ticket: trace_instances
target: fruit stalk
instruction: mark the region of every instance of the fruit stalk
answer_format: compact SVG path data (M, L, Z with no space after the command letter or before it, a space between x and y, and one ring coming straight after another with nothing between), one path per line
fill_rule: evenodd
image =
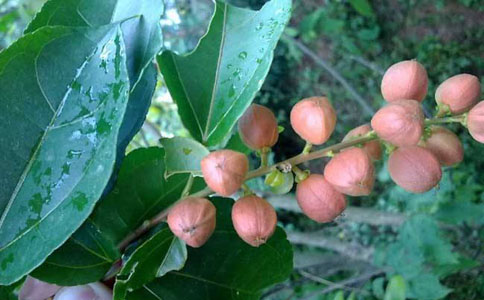
M425 120L425 125L431 125L449 123L460 123L464 125L466 117L466 114L460 114L462 115L458 115L450 117L434 118Z

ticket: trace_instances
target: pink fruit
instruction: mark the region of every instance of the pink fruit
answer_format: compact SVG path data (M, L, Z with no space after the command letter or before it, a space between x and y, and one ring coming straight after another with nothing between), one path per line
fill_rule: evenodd
M325 167L324 172L324 176L327 181L334 186L335 189L342 193L353 196L361 196L370 194L373 188L375 177L374 167L368 154L363 149L354 147L349 149L334 156Z
M396 146L416 145L419 141L422 135L424 128L424 122L425 118L420 103L414 100L399 100L388 104L376 112L371 121L371 125L380 138Z
M481 101L471 109L468 114L467 119L467 125L469 132L474 139L480 143L484 143L484 101Z
M315 145L322 144L328 140L334 130L337 117L334 109L326 97L310 97L312 98L307 98L300 101L292 108L290 116L291 125L296 133L302 138L308 142Z
M324 177L323 175L316 174L312 174L297 185L296 194L296 198L299 205L302 210L308 217L317 222L324 223L332 221L343 212L346 207L346 200L344 195L336 190Z
M201 167L202 173L206 183L215 192L223 196L229 196L236 192L240 188L244 181L249 168L247 157L243 154L232 150L220 150L211 153L201 160Z
M415 60L408 60L406 61L402 61L395 64L388 68L383 77L381 85L381 91L384 99L389 102L405 99L413 99L422 102L426 95L427 94L428 82L427 72L423 66Z
M234 227L238 235L247 243L255 247L258 247L266 242L271 237L275 230L277 222L277 216L273 207L265 200L259 197L251 195L253 196L246 196L236 201L232 209L232 219Z
M246 111L239 120L238 125L239 134L241 138L248 147L254 150L259 150L265 147L272 147L277 142L279 134L277 120L272 111L266 107L256 104L252 104Z
M97 282L86 285L67 287L61 288L54 298L54 300L112 300L113 296L112 291L101 283Z
M380 160L382 156L382 148L380 142L376 140L365 143L362 148L367 152L372 159L373 160ZM348 132L344 138L343 137L343 142L349 141L355 139L355 138L359 138L364 136L372 130L370 125L369 124L365 124L355 128Z
M462 162L464 153L463 147L458 137L451 131L443 127L439 126L431 126L431 136L427 140L422 142L421 145L432 152L443 166L450 166Z
M437 185L441 179L442 173L438 159L433 155L431 151L419 146L407 146L396 149L390 156L388 163L388 169L392 179L398 185L409 192L418 193L422 193L428 191Z
M47 283L34 278L28 275L19 293L19 300L43 300L48 298L54 295L61 287L56 285Z
M167 221L171 231L188 245L196 248L200 247L211 237L216 225L216 208L208 199L191 197L180 201L171 209L168 215Z
M455 114L459 114L467 111L471 108L478 102L480 95L480 83L478 77L468 74L460 74L449 78L439 85L436 91L435 96L436 101L440 105L442 104L447 105L451 113Z

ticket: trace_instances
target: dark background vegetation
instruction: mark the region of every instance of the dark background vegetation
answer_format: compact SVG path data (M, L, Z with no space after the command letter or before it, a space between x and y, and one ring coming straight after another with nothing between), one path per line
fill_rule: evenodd
M383 162L377 163L378 179L374 193L368 197L350 198L348 211L333 223L323 225L313 222L299 213L292 195L280 196L267 195L269 199L278 209L279 219L295 246L295 270L290 280L266 291L265 299L382 299L392 291L402 290L400 286L387 283L400 274L405 280L407 297L418 299L484 299L484 174L484 147L471 139L464 127L451 126L460 137L465 147L465 161L458 166L446 169L440 187L423 195L412 195L395 186L390 179ZM477 75L483 83L484 63L484 2L480 0L453 0L421 1L385 0L369 1L359 0L337 1L295 0L292 19L276 50L273 65L265 83L255 101L272 108L285 129L274 151L274 160L279 160L298 154L304 145L291 129L288 118L291 107L300 99L315 95L328 95L338 113L338 126L328 144L337 143L351 128L369 121L372 113L384 104L379 87L384 70L393 63L406 59L416 59L427 68L430 81L429 92L424 104L429 117L435 111L434 92L439 83L451 76L463 72ZM193 49L206 28L214 5L208 0L168 0L164 19L165 43L167 47L183 53ZM131 144L130 149L158 144L158 138L187 134L177 117L176 110L161 80L144 128ZM42 4L43 0L0 0L0 50L16 39ZM231 0L233 4L245 7L258 8L266 1L259 0ZM319 174L327 161L323 159L306 164L305 168ZM261 181L252 184L265 193Z

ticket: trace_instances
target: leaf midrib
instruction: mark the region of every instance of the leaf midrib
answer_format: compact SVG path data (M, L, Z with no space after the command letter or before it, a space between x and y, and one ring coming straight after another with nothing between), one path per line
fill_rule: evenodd
M220 70L224 49L226 37L226 29L227 13L228 5L225 3L223 3L224 7L223 15L223 20L222 35L219 48L219 53L216 67L214 83L212 90L211 100L210 101L209 112L205 129L203 133L202 138L203 142L207 142L208 138L207 137L211 122L212 115L213 111L213 106L215 101L216 93L217 88L220 74ZM217 6L219 2L216 2Z

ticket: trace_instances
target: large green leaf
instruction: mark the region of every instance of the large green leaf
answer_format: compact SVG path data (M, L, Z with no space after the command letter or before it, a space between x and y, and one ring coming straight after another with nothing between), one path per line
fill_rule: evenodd
M195 299L199 300L206 299L259 299L263 289L269 286L287 279L292 270L293 262L292 246L287 240L284 231L278 227L275 234L269 239L268 243L258 248L251 247L240 239L233 228L231 220L231 211L234 201L230 199L218 198L211 198L217 209L217 226L213 235L205 245L199 248L188 248L188 258L184 268L180 271L173 271L133 292L128 294L127 300L141 299L145 300L158 299L182 299L186 300Z
M170 205L179 198L188 179L188 174L174 175L165 180L164 149L154 147L135 150L129 154L123 162L115 187L98 205L88 220L73 236L69 241L50 256L44 264L32 274L42 280L62 285L78 285L100 280L114 260L119 258L119 254L113 250L120 241L145 221ZM196 184L194 190L201 189L200 184ZM92 228L96 228L96 236L93 237ZM90 241L103 240L95 244ZM73 276L61 276L65 273Z
M260 11L254 11L238 8L221 1L216 1L215 12L207 33L201 40L196 49L190 54L181 56L169 51L164 51L158 58L159 65L170 93L177 104L182 121L193 137L204 144L211 146L220 143L249 105L260 88L268 72L273 56L273 51L280 36L290 16L291 0L272 0L265 4Z
M140 0L136 1L128 0L48 0L29 25L26 32L31 32L41 27L48 25L79 26L101 26L129 18L133 18L122 23L122 28L126 49L126 58L131 87L131 91L127 109L119 133L118 141L117 166L118 168L124 156L126 147L141 127L148 111L157 81L157 71L155 66L150 63L162 47L162 36L159 22L164 6L162 0ZM115 173L105 191L110 191L116 177Z
M80 230L76 231L68 240L65 244L48 257L46 261L39 267L32 272L31 275L44 281L66 286L93 282L102 278L120 256L117 246L110 240L106 238L92 222L88 219L82 226Z
M40 264L51 252L62 244L89 215L100 196L112 171L115 158L117 136L126 107L129 84L125 61L125 52L121 34L116 24L95 29L87 28L46 27L25 36L0 54L0 102L2 109L0 115L0 167L2 171L0 197L0 284L10 284Z
M45 3L42 9L31 22L25 32L28 33L44 26L60 25L67 26L81 26L95 27L109 24L133 18L122 23L123 36L126 46L126 53L128 70L132 89L134 88L135 84L139 79L145 68L153 59L156 54L161 50L162 44L161 28L159 22L164 9L163 0L140 0L136 1L128 0L50 0Z
M201 174L201 161L205 156L209 154L209 150L196 141L190 138L178 137L162 139L161 141L166 153L165 157L166 175L168 177L174 174L181 173L190 173Z
M160 277L173 270L180 270L184 265L187 258L187 252L185 243L172 234L169 228L165 225L162 229L157 232L140 246L135 251L126 261L117 277L114 289L114 300L124 300L128 291L140 288L145 284L151 281L156 277Z

